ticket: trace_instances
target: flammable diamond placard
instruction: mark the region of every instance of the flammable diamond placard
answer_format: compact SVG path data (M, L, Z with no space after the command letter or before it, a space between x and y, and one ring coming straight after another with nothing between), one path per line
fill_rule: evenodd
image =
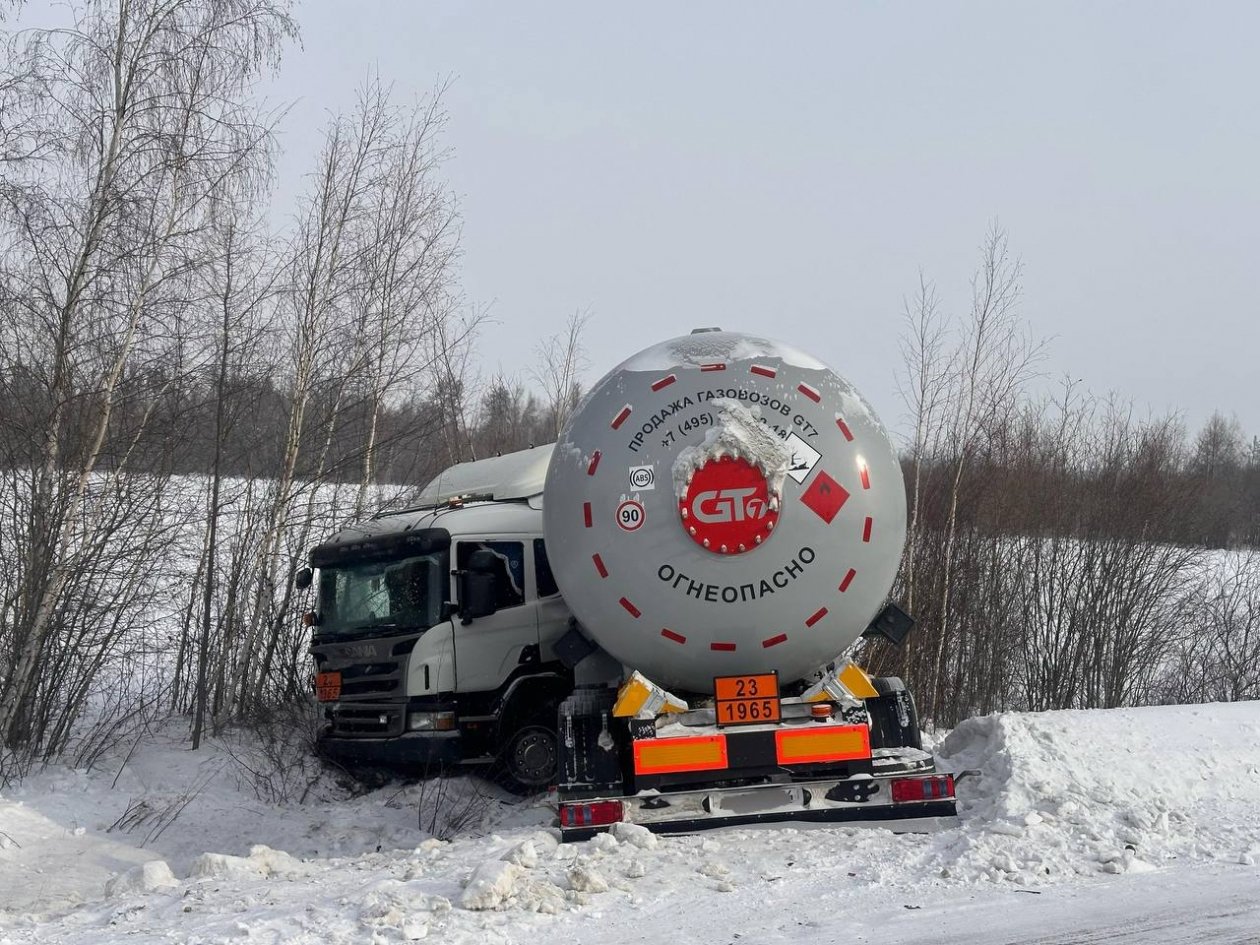
M830 524L848 499L851 494L821 468L801 496L801 501L828 524Z

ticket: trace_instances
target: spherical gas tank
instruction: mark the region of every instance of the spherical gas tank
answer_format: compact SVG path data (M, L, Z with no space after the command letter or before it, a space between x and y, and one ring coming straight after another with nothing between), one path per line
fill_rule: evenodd
M814 358L777 342L711 329L658 344L630 358L603 378L580 404L555 448L545 486L544 521L551 566L564 597L584 628L607 652L663 687L712 693L714 676L777 671L783 684L800 679L835 657L856 640L883 605L895 576L905 540L906 506L901 467L883 426L852 385Z

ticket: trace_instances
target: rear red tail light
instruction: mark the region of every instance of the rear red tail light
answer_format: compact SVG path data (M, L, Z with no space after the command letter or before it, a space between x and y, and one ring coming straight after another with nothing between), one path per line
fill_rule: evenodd
M624 816L623 804L619 801L601 801L589 803L562 804L559 811L561 828L603 826L622 821Z
M890 786L893 803L902 803L949 799L954 797L954 780L951 774L921 778L906 778L893 780Z

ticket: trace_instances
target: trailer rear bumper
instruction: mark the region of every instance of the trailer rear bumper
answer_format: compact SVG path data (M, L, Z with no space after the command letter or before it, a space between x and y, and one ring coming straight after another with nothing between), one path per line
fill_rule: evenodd
M841 823L885 825L904 832L929 832L957 824L957 811L952 782L947 776L853 778L767 784L748 787L662 792L646 792L630 797L585 799L568 804L569 812L562 811L560 827L563 841L584 840L611 827L611 823L582 823L586 809L606 816L612 804L621 803L620 821L635 823L661 834L685 834L718 828L783 823ZM893 784L898 781L931 781L942 796L910 801L897 801Z

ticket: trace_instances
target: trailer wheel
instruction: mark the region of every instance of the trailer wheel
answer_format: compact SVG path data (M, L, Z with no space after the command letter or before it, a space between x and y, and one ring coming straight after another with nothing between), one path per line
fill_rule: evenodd
M504 744L495 773L497 781L506 789L517 795L528 795L544 791L556 783L559 751L557 735L553 726L536 721L516 729Z
M871 680L879 695L865 700L870 717L871 748L922 748L922 739L917 712L913 697L901 679L896 677L882 677Z

